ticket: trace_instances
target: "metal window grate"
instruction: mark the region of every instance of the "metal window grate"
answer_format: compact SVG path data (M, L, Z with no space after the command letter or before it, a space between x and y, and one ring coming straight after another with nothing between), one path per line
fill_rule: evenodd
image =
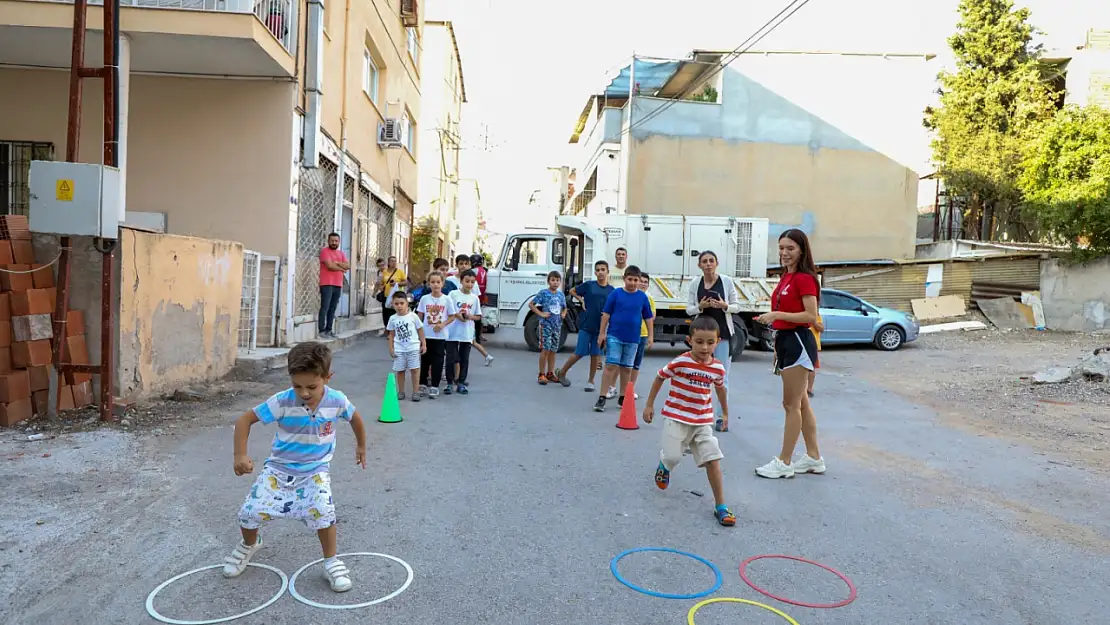
M0 214L10 214L29 215L29 179L31 160L54 160L54 148L52 143L34 142L0 141Z
M327 235L334 229L336 189L338 167L332 162L322 159L319 167L312 169L301 168L298 205L297 251L295 284L295 315L317 315L320 305L319 278L319 253L326 243Z
M257 344L257 336L259 307L261 256L258 252L243 250L243 276L241 294L241 307L238 334L238 347L250 351L256 350Z
M752 252L752 224L749 222L740 222L735 224L736 253L734 273L735 277L745 278L751 276Z

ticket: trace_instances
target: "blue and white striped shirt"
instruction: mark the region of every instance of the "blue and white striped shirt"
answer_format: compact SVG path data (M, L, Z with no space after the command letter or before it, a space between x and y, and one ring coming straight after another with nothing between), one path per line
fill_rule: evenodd
M292 388L274 395L254 409L254 413L263 424L277 423L277 430L273 443L272 452L267 464L283 472L295 475L308 475L327 470L335 449L336 426L339 420L350 422L355 412L355 407L342 392L327 386L315 413L310 412Z

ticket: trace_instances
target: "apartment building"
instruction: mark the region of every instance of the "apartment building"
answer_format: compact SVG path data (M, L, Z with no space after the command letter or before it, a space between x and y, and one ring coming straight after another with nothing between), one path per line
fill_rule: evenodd
M595 94L588 97L571 133L570 143L576 145L574 187L562 212L589 216L620 213L762 217L772 220L772 237L789 228L802 228L812 238L819 261L914 258L916 209L919 202L918 171L925 171L930 156L928 135L921 124L921 113L935 86L933 55L920 53L850 53L785 50L750 51L722 68L727 52L697 49L684 59L635 58ZM771 247L767 261L777 263L777 252Z
M370 323L378 303L372 299L376 258L394 254L407 263L414 204L418 199L416 135L421 103L422 8L417 0L251 0L122 0L120 20L119 156L127 223L175 234L242 242L268 298L258 313L258 345L285 344L315 337L319 301L317 256L329 232L338 231L352 264L339 312L341 327ZM27 177L31 159L64 159L74 3L70 1L0 0L0 127L0 213L27 213ZM78 161L101 163L102 112L100 80L85 80ZM89 6L85 65L101 66L103 14L98 4Z
M463 103L467 102L462 62L455 30L451 21L426 20L424 24L422 43L423 49L422 69L424 82L418 143L423 159L419 174L420 203L416 206L416 220L432 219L437 225L437 236L433 248L435 256L451 258L459 253L470 253L474 250L459 247L463 229L459 221L461 196L470 190L459 187L473 183L460 180L461 134L460 127Z

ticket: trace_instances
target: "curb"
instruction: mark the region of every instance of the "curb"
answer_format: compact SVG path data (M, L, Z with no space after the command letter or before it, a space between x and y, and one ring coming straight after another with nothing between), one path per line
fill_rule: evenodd
M289 348L283 348L279 353L263 358L238 358L235 364L225 378L238 381L254 381L264 376L269 372L276 369L283 369L286 365ZM376 336L378 328L362 329L331 339L320 341L329 347L333 353L371 337Z

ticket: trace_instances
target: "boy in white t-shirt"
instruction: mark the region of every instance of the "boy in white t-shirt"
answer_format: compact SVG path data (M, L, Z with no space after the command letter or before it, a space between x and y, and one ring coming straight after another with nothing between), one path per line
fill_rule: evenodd
M422 320L426 347L426 351L421 361L420 382L422 394L426 393L431 399L438 398L439 388L443 372L447 338L447 328L455 319L458 311L453 300L443 293L444 277L442 273L433 270L426 281L431 292L421 297L417 310Z
M449 296L457 307L456 320L448 329L448 338L446 355L447 365L447 386L444 394L452 394L452 384L457 384L457 393L464 395L468 394L468 378L470 353L475 336L475 320L480 320L482 314L479 296L475 293L476 285L476 274L468 269L460 273L461 289L450 292Z
M420 401L419 382L422 355L427 349L422 321L416 314L410 311L407 296L404 292L396 291L391 298L392 307L396 313L390 318L386 328L388 334L390 355L394 358L393 370L397 376L398 400L405 400L405 377L407 371L411 373L412 401L416 402Z

